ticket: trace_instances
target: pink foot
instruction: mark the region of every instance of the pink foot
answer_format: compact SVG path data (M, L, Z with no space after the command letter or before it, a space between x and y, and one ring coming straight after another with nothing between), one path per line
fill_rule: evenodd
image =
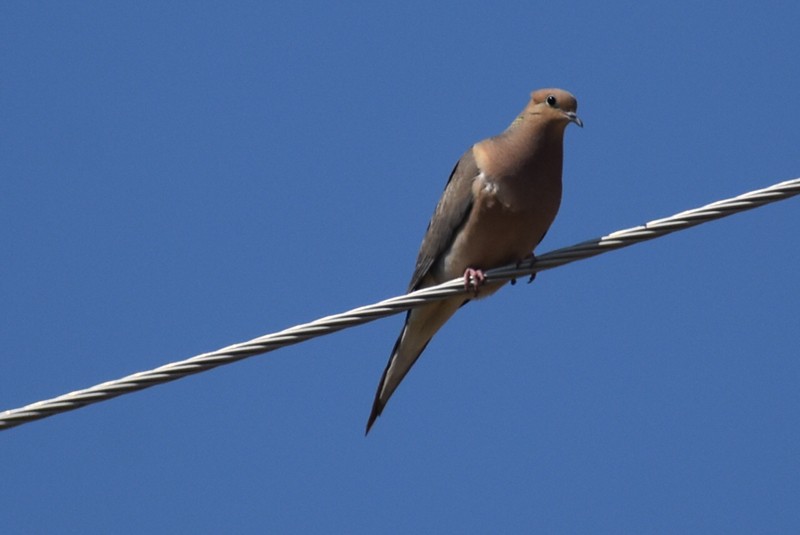
M465 289L472 292L476 296L477 296L479 288L485 283L485 275L482 270L479 269L467 268L464 273L464 281Z

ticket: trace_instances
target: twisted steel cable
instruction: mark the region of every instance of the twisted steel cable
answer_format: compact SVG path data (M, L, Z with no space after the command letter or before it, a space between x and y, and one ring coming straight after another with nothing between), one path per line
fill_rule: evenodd
M314 321L169 364L52 398L0 413L0 431L26 423L164 383L280 348L398 313L423 304L465 292L463 279L458 278L439 285L392 298L345 312L321 318ZM800 177L767 187L649 222L643 225L619 231L544 254L518 265L510 265L485 272L487 282L515 279L638 243L800 194Z

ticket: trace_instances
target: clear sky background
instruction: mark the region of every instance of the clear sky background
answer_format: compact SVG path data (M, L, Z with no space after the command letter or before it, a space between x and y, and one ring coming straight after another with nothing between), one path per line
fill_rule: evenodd
M0 410L15 408L404 292L425 228L454 162L472 143L504 130L537 87L560 86L576 94L586 128L566 132L563 205L540 253L800 175L800 47L797 2L642 2L346 3L3 2L0 9ZM365 439L364 427L376 386L403 320L398 316L0 433L0 513L4 532L519 533L796 533L800 528L800 199L794 199L541 274L533 285L519 284L465 308L438 334Z

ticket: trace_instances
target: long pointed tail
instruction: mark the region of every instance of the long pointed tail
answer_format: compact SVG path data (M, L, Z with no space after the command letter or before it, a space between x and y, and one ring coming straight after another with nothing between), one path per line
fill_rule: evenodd
M400 350L402 342L408 331L408 318L404 327L396 341L389 360L378 385L370 415L367 422L365 434L368 434L377 417L381 414L387 402L396 389L399 384L422 353L430 340L430 337L415 354L404 357L400 355ZM397 365L401 361L407 364L401 367Z
M396 341L376 392L371 412L366 425L366 434L368 434L377 417L381 414L389 399L426 347L434 335L463 303L464 299L450 299L412 310L407 313L404 326Z

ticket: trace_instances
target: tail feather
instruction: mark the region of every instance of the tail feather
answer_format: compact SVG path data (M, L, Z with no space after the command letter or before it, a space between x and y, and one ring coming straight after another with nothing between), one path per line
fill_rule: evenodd
M404 326L394 345L392 352L377 389L369 418L366 427L366 434L368 434L377 417L381 414L387 402L440 327L449 319L462 304L462 299L439 301L424 307L411 310L407 313Z
M399 384L427 346L430 340L429 338L414 357L410 365L403 370L394 384L390 389L386 388L387 384L387 377L398 354L398 350L404 335L407 329L407 320L406 325L401 332L396 341L389 360L378 385L371 411L367 422L365 434L366 436L379 415L380 416L389 399Z

